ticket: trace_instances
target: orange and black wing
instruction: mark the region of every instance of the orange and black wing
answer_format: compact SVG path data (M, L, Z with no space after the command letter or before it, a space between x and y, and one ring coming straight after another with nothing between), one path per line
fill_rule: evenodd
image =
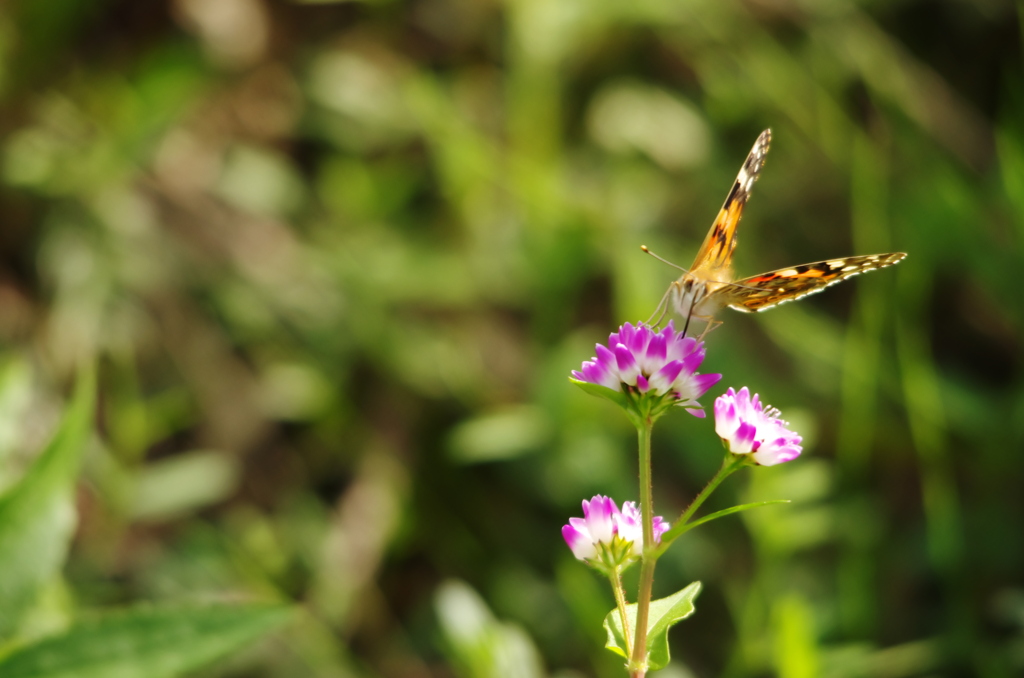
M736 229L754 183L757 179L770 146L771 130L766 128L759 136L743 164L728 195L689 271L699 278L722 278L718 275L711 274L730 269L732 254L736 244Z
M750 312L759 311L821 291L827 287L859 274L893 265L906 257L906 253L890 253L886 254L855 256L805 264L762 274L739 280L718 289L714 294L722 296L723 304L740 311Z

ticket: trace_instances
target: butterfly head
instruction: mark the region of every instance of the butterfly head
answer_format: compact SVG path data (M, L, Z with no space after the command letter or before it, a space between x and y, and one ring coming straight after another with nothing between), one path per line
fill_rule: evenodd
M688 272L672 283L670 290L672 304L680 317L685 318L687 327L692 317L704 321L709 321L718 309L714 298L711 294L712 290L709 282Z

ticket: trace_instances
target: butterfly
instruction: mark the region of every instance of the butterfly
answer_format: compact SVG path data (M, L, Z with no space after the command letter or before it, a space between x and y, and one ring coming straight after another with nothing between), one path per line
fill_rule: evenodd
M763 166L771 142L771 130L767 129L760 134L742 166L726 199L690 268L677 280L672 283L655 312L664 314L666 301L670 300L680 315L686 318L685 332L692 317L706 322L705 334L712 326L714 314L724 306L744 312L762 311L821 291L827 287L859 274L893 265L904 259L907 254L901 252L843 257L789 267L737 280L733 278L732 258L736 243L736 231L743 210Z

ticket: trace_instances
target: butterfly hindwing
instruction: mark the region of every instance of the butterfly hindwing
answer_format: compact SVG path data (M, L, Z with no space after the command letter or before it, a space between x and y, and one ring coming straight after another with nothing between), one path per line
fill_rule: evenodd
M716 291L715 295L723 295L723 304L737 310L749 312L762 310L818 292L831 285L861 273L893 265L905 258L906 253L890 253L884 254L855 256L810 263L761 274L737 281Z
M758 178L770 145L771 137L771 130L764 130L759 136L743 164L725 201L699 251L690 270L700 275L709 272L728 271L731 265L732 254L736 244L736 229L754 183Z

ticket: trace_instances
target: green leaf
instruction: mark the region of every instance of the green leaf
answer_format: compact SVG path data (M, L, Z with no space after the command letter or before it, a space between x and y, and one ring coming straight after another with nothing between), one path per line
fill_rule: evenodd
M780 504L791 503L791 500L767 500L739 505L715 512L695 521L676 525L662 536L661 543L654 555L659 555L669 548L677 538L696 527L716 519L740 512L765 506Z
M73 491L82 451L91 434L95 397L95 371L89 368L80 373L72 400L57 432L46 448L21 480L0 498L0 639L8 636L13 632L20 617L35 600L41 588L50 581L63 565L75 522Z
M684 532L711 521L732 514L752 509L771 505L791 503L791 500L785 499L779 500L770 500L739 505L718 511L708 515L700 519L687 524Z
M622 408L633 425L639 429L643 427L644 425L641 415L637 410L633 402L624 392L618 391L599 385L588 382L580 381L570 377L571 382L590 394L610 401Z
M604 398L629 411L632 409L625 393L611 389L607 387L574 379L570 377L569 380L589 394Z
M652 601L649 609L647 646L648 650L648 669L652 671L664 668L670 660L668 640L668 631L671 626L692 614L695 610L694 601L700 590L701 584L698 580L674 594L663 599ZM604 626L607 632L607 648L628 659L624 634L618 609L614 609L605 617ZM631 631L636 627L637 604L627 605L627 615Z
M66 632L18 649L0 660L0 674L5 678L172 678L194 670L239 648L287 621L292 611L282 606L256 605L180 608L140 608L103 615L94 620L77 623Z

